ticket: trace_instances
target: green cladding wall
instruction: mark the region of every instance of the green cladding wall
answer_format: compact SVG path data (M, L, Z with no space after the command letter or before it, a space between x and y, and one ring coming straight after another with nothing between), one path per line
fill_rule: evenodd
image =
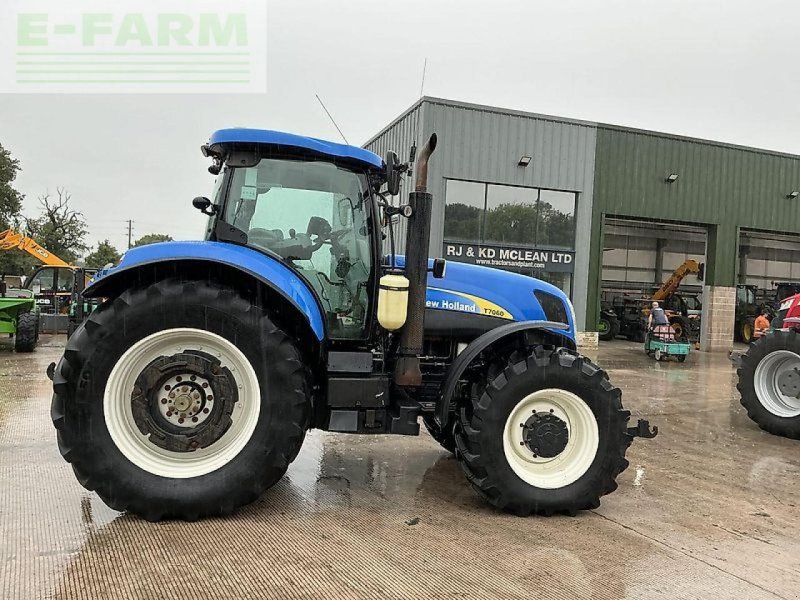
M654 219L708 227L706 282L710 285L733 286L736 280L739 228L800 233L800 198L786 199L792 190L800 190L800 157L686 138L600 125L597 132L592 226L595 233L592 237L587 306L587 324L597 322L601 280L603 215L610 215L650 220ZM675 183L665 183L666 176L673 173L679 175Z

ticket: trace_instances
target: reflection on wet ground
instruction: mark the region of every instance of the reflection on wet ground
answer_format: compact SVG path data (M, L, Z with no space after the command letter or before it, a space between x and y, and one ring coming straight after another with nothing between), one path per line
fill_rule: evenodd
M620 478L620 486L597 510L570 517L522 519L495 512L481 501L467 485L455 461L429 438L359 437L312 432L286 477L254 504L229 519L153 524L111 511L76 482L68 465L59 457L49 419L50 389L43 370L61 351L55 344L40 348L33 356L0 352L0 522L1 528L0 597L338 598L800 598L800 443L770 436L752 425L738 404L734 372L726 355L693 354L687 363L654 363L637 345L619 341L603 345L596 357L623 389L626 407L660 425L661 433L655 440L635 443L628 455L632 465Z

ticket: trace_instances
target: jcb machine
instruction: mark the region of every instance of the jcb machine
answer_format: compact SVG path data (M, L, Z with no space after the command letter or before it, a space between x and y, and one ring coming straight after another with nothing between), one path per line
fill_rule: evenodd
M0 233L0 250L18 250L26 252L44 264L38 268L26 280L25 288L33 293L37 306L42 312L41 326L44 330L53 332L66 330L68 336L72 334L76 326L93 307L96 301L91 299L81 303L78 297L97 269L88 269L71 265L42 246L30 237L9 229Z
M417 185L406 206L394 206L387 197L398 193L402 174L411 168L390 151L385 160L365 149L272 131L234 129L217 131L203 149L218 177L212 199L196 198L193 205L210 217L206 241L160 243L128 251L118 266L100 271L83 295L108 298L74 333L54 371L52 414L61 453L72 465L78 480L116 510L127 510L151 520L225 515L255 499L284 475L311 427L345 433L418 435L420 416L436 440L456 455L470 484L494 506L519 514L566 512L598 507L600 497L616 489L616 478L628 465L625 454L634 437L655 435L645 420L632 428L619 391L600 368L575 351L575 320L569 300L557 287L517 274L475 266L427 259L433 197L426 190L428 161L436 146L435 135L423 147L414 166ZM382 228L407 218L406 256L382 257Z

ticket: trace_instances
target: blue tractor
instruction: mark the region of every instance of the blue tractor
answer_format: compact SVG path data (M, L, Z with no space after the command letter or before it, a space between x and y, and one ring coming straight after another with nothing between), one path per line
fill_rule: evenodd
M83 486L96 492L109 506L154 520L225 515L252 501L281 478L298 453L309 428L346 433L418 435L420 418L432 436L456 457L470 484L494 506L520 515L570 513L599 506L599 498L617 488L615 479L628 465L625 454L634 437L654 435L646 421L628 428L630 413L622 408L620 390L611 384L603 370L576 352L574 313L568 298L556 287L522 275L476 266L427 259L432 197L426 190L428 161L437 143L433 135L414 162L401 163L392 151L384 159L364 149L273 131L228 128L217 132L202 149L217 179L211 198L195 198L193 205L209 217L205 241L163 243L130 250L117 265L99 272L82 294L105 301L74 331L59 362L48 370L53 381L52 417L60 450ZM398 219L407 219L406 256L383 255L385 232ZM390 202L413 165L417 182L406 206Z

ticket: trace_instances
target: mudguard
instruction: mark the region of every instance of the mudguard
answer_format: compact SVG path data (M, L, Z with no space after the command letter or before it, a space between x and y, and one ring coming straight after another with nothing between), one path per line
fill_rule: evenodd
M269 286L295 306L306 318L316 338L322 341L325 337L325 323L322 311L313 292L305 281L287 266L277 259L244 246L227 243L208 241L181 241L157 243L132 249L124 254L118 265L98 271L83 293L84 297L99 297L105 295L104 291L134 270L152 264L181 261L204 261L226 265L260 281Z
M482 335L469 344L455 359L448 370L437 406L436 419L440 427L444 427L448 421L451 400L458 382L471 362L484 350L499 340L509 335L530 330L544 329L550 334L555 336L554 331L560 331L564 346L572 349L576 348L574 342L568 334L571 327L566 324L547 321L521 321L506 324L491 330Z

